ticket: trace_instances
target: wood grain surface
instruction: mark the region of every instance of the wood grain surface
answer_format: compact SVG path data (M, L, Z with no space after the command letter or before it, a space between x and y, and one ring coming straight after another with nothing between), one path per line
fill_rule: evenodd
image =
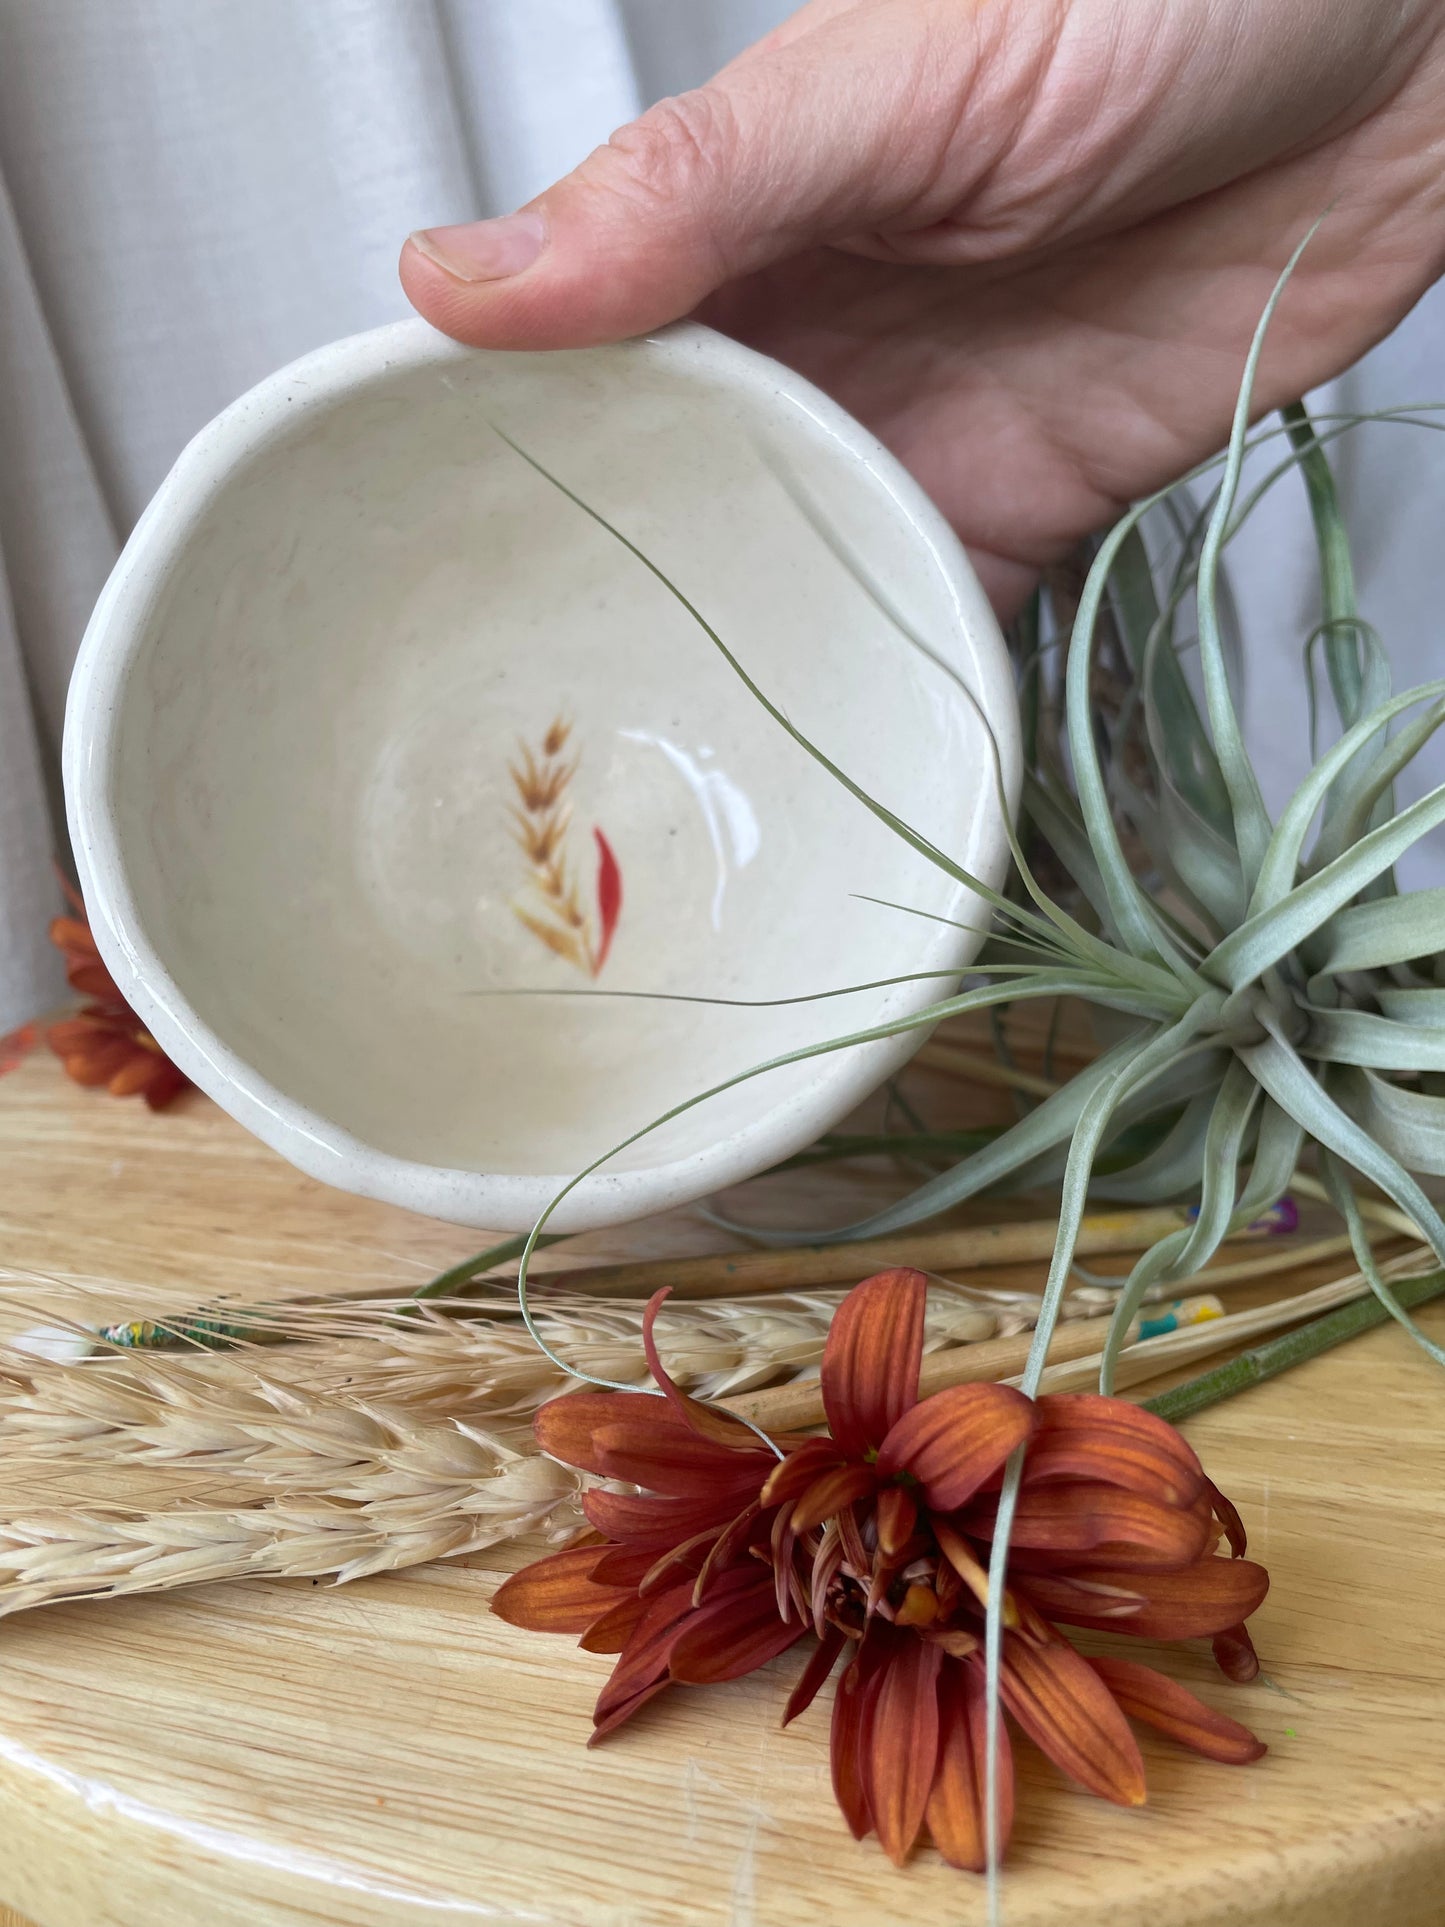
M847 1834L828 1789L827 1696L785 1733L777 1725L796 1657L734 1686L671 1693L610 1745L586 1752L589 1707L611 1662L505 1626L485 1610L497 1578L536 1552L527 1545L348 1587L268 1581L28 1613L0 1622L0 1902L0 1927L416 1927L444 1919L653 1927L880 1927L928 1919L963 1927L986 1919L983 1886L923 1851L903 1873ZM1215 1704L1251 1723L1271 1748L1256 1768L1221 1768L1145 1738L1151 1804L1126 1814L1076 1792L1035 1756L1024 1763L1017 1837L1005 1880L1005 1927L1438 1927L1445 1915L1445 1566L1440 1530L1445 1444L1439 1371L1389 1328L1202 1416L1187 1428L1211 1472L1239 1504L1274 1588L1254 1623L1265 1676L1248 1689L1227 1685L1195 1649L1166 1662ZM195 1095L162 1116L73 1088L39 1055L0 1081L0 1319L13 1331L48 1305L88 1319L184 1307L225 1288L242 1296L394 1285L426 1275L482 1242L473 1235L323 1189L295 1173ZM580 1255L614 1258L717 1248L717 1233L685 1215L585 1241ZM837 1174L807 1174L751 1190L758 1217L822 1206L841 1216ZM1425 1318L1445 1338L1445 1309Z

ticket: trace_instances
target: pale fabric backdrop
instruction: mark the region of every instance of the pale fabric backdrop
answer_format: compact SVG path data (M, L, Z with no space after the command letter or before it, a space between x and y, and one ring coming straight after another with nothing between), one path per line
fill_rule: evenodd
M61 818L56 773L67 678L88 612L128 529L190 434L258 378L313 346L404 314L394 261L409 229L505 210L543 188L650 100L695 83L789 11L779 0L0 0L0 1032L55 1000L62 984L43 932L58 903L50 864ZM1360 548L1365 607L1392 644L1401 684L1443 667L1433 532L1445 497L1445 470L1435 437L1378 429L1349 446L1341 464L1347 503ZM1239 554L1251 726L1271 796L1279 798L1309 759L1297 660L1317 599L1298 491L1283 492ZM1324 405L1358 407L1444 396L1445 303L1436 291L1393 339L1323 396Z

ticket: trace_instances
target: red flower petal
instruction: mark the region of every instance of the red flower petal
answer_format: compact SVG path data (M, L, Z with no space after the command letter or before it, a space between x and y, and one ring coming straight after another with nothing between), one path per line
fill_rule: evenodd
M872 1465L850 1463L838 1466L821 1474L803 1493L794 1504L793 1523L796 1531L803 1532L838 1514L855 1500L871 1494L877 1486L877 1476Z
M683 1497L704 1496L732 1489L756 1493L776 1460L763 1451L737 1452L676 1426L659 1427L653 1422L634 1420L598 1426L592 1436L592 1456L605 1476L637 1484L659 1493Z
M1229 1764L1246 1764L1261 1757L1268 1749L1245 1726L1208 1707L1177 1682L1137 1662L1125 1659L1095 1658L1088 1661L1126 1715L1151 1726L1212 1759Z
M583 1633L628 1594L621 1589L596 1584L590 1576L604 1549L593 1544L565 1550L535 1562L504 1580L491 1599L491 1611L508 1623L538 1632Z
M567 1464L602 1475L603 1469L595 1450L594 1435L602 1427L628 1421L656 1426L665 1439L684 1430L665 1399L647 1393L577 1392L562 1395L541 1406L534 1416L533 1431L542 1452Z
M164 1108L183 1090L189 1087L189 1079L167 1059L160 1058L151 1073L148 1081L144 1088L145 1102L154 1112Z
M1150 1500L1118 1486L1082 1481L1070 1481L1020 1490L1010 1541L1021 1553L1033 1550L1054 1554L1096 1553L1116 1568L1180 1568L1198 1562L1210 1539L1207 1507L1181 1509ZM965 1522L967 1532L991 1540L998 1501L991 1498L972 1509ZM1040 1562L1020 1561L1019 1570L1033 1570Z
M1125 1400L1092 1394L1054 1394L1038 1400L1038 1428L1027 1456L1023 1477L1024 1486L1060 1478L1078 1478L1114 1484L1166 1503L1182 1506L1192 1505L1207 1483L1197 1457L1183 1437L1164 1420Z
M1205 1637L1234 1629L1258 1607L1268 1591L1268 1572L1252 1562L1209 1555L1181 1571L1131 1571L1089 1566L1067 1573L1032 1573L1018 1576L1013 1583L1049 1618L1081 1626L1157 1639ZM1140 1601L1137 1607L1121 1613L1133 1597ZM1090 1593L1089 1586L1108 1588L1106 1593Z
M835 1697L830 1734L831 1775L835 1799L852 1834L861 1841L872 1828L863 1746L873 1700L881 1686L875 1621L872 1637L865 1636L854 1658L841 1677Z
M944 1664L939 1684L940 1733L938 1762L934 1785L924 1814L934 1846L951 1865L978 1873L987 1865L985 1680L982 1668L950 1660ZM1014 1816L1014 1773L1007 1727L999 1720L998 1759L999 1853L1007 1847Z
M1247 1550L1247 1535L1239 1513L1232 1503L1212 1481L1206 1480L1205 1484L1210 1497L1213 1513L1223 1528L1232 1553L1236 1557L1243 1557Z
M609 1537L640 1547L651 1547L658 1555L696 1534L730 1523L736 1512L736 1493L724 1491L716 1500L686 1497L647 1497L593 1490L584 1495L583 1510L588 1522Z
M694 1432L727 1447L756 1451L760 1443L758 1435L736 1418L706 1405L682 1392L665 1370L657 1348L654 1329L657 1316L672 1288L663 1286L648 1302L642 1317L642 1341L650 1372L675 1415Z
M594 1729L587 1742L589 1747L596 1745L628 1720L645 1705L668 1687L672 1682L664 1677L614 1706L604 1717L595 1721Z
M893 1424L915 1403L922 1355L926 1278L918 1270L900 1269L882 1273L860 1283L843 1299L831 1322L821 1367L821 1390L830 1432L844 1455L857 1458L880 1447Z
M883 1479L905 1472L917 1479L929 1508L950 1512L970 1498L1031 1433L1035 1420L1034 1403L1012 1388L998 1384L966 1384L945 1389L908 1410L891 1426L878 1452L877 1469Z
M829 1624L816 1645L798 1682L789 1697L781 1723L785 1727L810 1706L833 1670L839 1655L848 1643L843 1631Z
M1103 1682L1073 1647L1064 1642L1040 1647L1017 1635L1006 1633L1001 1686L1003 1701L1025 1732L1057 1766L1086 1789L1123 1806L1141 1806L1146 1796L1142 1758L1124 1715Z
M622 900L622 885L620 868L609 843L601 829L594 827L593 833L598 853L598 866L596 884L599 926L599 939L593 966L593 976L599 974L606 961L621 910Z
M1248 1683L1257 1677L1259 1672L1259 1660L1250 1635L1244 1624L1238 1624L1215 1635L1212 1642L1212 1651L1217 1665L1226 1676L1237 1683Z
M782 1653L802 1637L807 1627L796 1621L783 1621L777 1611L772 1575L766 1568L759 1568L757 1579L725 1596L712 1598L692 1612L670 1651L669 1672L675 1681L692 1684L716 1683L743 1677Z
M934 1779L939 1741L938 1677L943 1658L941 1647L916 1637L904 1637L886 1654L878 1693L871 1702L863 1738L864 1763L870 1812L880 1844L896 1865L904 1864L918 1837Z
M594 1584L630 1589L641 1587L660 1562L652 1549L627 1546L604 1546L599 1549L598 1561L593 1573ZM699 1549L696 1562L701 1563L702 1553ZM705 1543L708 1535L701 1535Z
M652 1596L626 1643L609 1679L598 1698L594 1713L594 1723L605 1722L619 1707L667 1676L671 1647L691 1611L691 1584L684 1583Z

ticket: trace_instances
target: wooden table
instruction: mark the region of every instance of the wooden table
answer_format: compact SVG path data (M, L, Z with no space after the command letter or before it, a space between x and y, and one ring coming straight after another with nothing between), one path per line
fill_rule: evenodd
M404 1923L521 1921L627 1927L861 1927L935 1919L956 1927L985 1919L982 1884L922 1852L904 1873L847 1835L828 1791L825 1699L785 1734L776 1725L796 1657L734 1687L673 1693L609 1747L586 1753L589 1706L611 1662L508 1628L485 1611L496 1579L536 1551L527 1546L354 1586L258 1583L28 1613L0 1623L0 1896L40 1927L391 1927ZM1171 1662L1211 1700L1252 1724L1272 1749L1257 1768L1226 1770L1146 1739L1151 1805L1126 1814L1073 1791L1036 1758L1027 1763L1005 1893L1007 1927L1360 1927L1436 1927L1445 1917L1445 1429L1439 1371L1388 1328L1207 1414L1188 1428L1210 1471L1239 1502L1274 1589L1254 1623L1267 1677L1245 1690L1214 1679L1204 1653ZM321 1189L281 1163L196 1096L162 1117L67 1086L49 1058L36 1055L0 1083L0 1249L12 1274L46 1274L23 1294L102 1315L189 1304L223 1287L259 1293L394 1284L461 1256L471 1235ZM593 1251L698 1248L712 1235L690 1219L591 1241Z

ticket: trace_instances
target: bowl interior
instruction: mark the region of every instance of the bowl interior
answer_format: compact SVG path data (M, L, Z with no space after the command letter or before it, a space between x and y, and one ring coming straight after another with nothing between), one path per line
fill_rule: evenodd
M999 841L993 758L981 722L953 680L903 639L815 533L778 479L784 470L970 685L997 688L997 638L956 555L921 529L861 437L755 359L694 329L606 350L542 356L474 354L407 329L385 331L403 350L334 372L301 364L234 411L188 454L144 537L144 606L119 692L105 780L131 917L173 982L177 1017L207 1056L207 1035L289 1103L386 1155L469 1172L568 1175L682 1100L770 1055L919 1004L917 987L860 993L825 1003L745 1010L592 994L622 991L746 999L787 997L961 961L974 946L956 930L863 900L871 896L974 922L963 892L879 824L772 721L685 610L633 554L513 452L500 428L627 534L704 613L780 707L860 783L962 860L996 869ZM624 1151L610 1169L638 1170L700 1154L765 1117L800 1119L847 1057L793 1067L720 1096Z

